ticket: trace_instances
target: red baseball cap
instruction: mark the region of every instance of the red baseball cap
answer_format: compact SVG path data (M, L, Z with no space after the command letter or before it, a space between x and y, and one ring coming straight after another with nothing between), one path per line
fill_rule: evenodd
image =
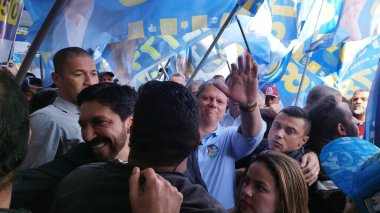
M279 97L279 93L278 89L274 86L268 86L264 88L263 87L262 92L265 94L263 95L270 96Z

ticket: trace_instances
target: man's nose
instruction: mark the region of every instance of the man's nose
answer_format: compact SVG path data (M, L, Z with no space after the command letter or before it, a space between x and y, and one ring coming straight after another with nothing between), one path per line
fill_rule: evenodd
M82 133L82 137L86 143L90 143L96 136L96 133L94 129L90 126L85 126L87 127L82 127L81 131Z

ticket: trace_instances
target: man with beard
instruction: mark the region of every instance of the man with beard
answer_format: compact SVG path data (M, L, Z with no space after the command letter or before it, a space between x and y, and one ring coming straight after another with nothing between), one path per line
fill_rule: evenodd
M77 145L66 154L38 168L21 171L17 174L19 178L13 189L13 193L11 205L14 208L21 208L31 210L34 212L43 212L47 211L47 201L49 200L50 192L58 182L73 170L81 165L93 162L112 160L117 159L122 162L127 161L129 152L129 135L135 103L137 99L137 92L128 86L122 86L111 83L101 83L89 87L83 90L78 96L77 100L80 112L79 120L82 136L85 142Z
M309 112L309 116L311 123L310 139L306 146L319 155L323 147L331 141L341 137L358 137L358 129L355 123L355 120L347 104L343 102L337 102L333 95L330 95L319 100L316 104L312 106ZM309 192L310 196L309 207L310 212L343 212L346 201L345 196L328 177L321 168L316 184L313 185Z
M168 81L164 82L152 81L145 84L136 103L131 131L129 161L124 163L119 160L109 161L105 163L98 163L88 164L78 168L60 182L53 197L51 212L131 212L131 204L129 200L129 187L128 182L130 177L137 172L136 166L143 169L152 168L161 176L167 180L183 194L183 201L181 207L181 212L225 212L222 206L204 190L201 186L192 184L183 174L186 169L187 157L198 146L200 138L199 131L199 120L197 116L199 112L196 100L188 89L177 83ZM148 177L138 179L139 185L148 190ZM103 145L94 145L95 149ZM90 132L91 128L85 129Z
M351 101L351 108L353 115L358 121L357 126L358 124L359 132L359 137L363 138L365 131L365 119L367 104L368 103L369 91L363 89L359 89L354 92Z

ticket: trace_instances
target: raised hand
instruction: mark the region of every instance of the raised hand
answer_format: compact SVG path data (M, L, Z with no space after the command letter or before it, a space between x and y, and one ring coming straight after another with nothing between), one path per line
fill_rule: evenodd
M232 72L231 73L231 79L229 82L228 88L223 85L219 83L214 83L214 86L221 90L226 96L235 101L241 106L245 107L250 106L256 103L257 99L258 87L258 70L257 63L253 62L252 57L249 53L245 52L243 56L238 56L238 65L234 64L231 65Z

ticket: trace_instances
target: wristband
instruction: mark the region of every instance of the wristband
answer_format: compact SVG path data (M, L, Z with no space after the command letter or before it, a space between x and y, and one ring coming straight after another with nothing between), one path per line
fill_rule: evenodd
M239 109L244 112L254 112L256 110L257 106L257 102L255 102L255 103L248 106L243 106L239 105Z

